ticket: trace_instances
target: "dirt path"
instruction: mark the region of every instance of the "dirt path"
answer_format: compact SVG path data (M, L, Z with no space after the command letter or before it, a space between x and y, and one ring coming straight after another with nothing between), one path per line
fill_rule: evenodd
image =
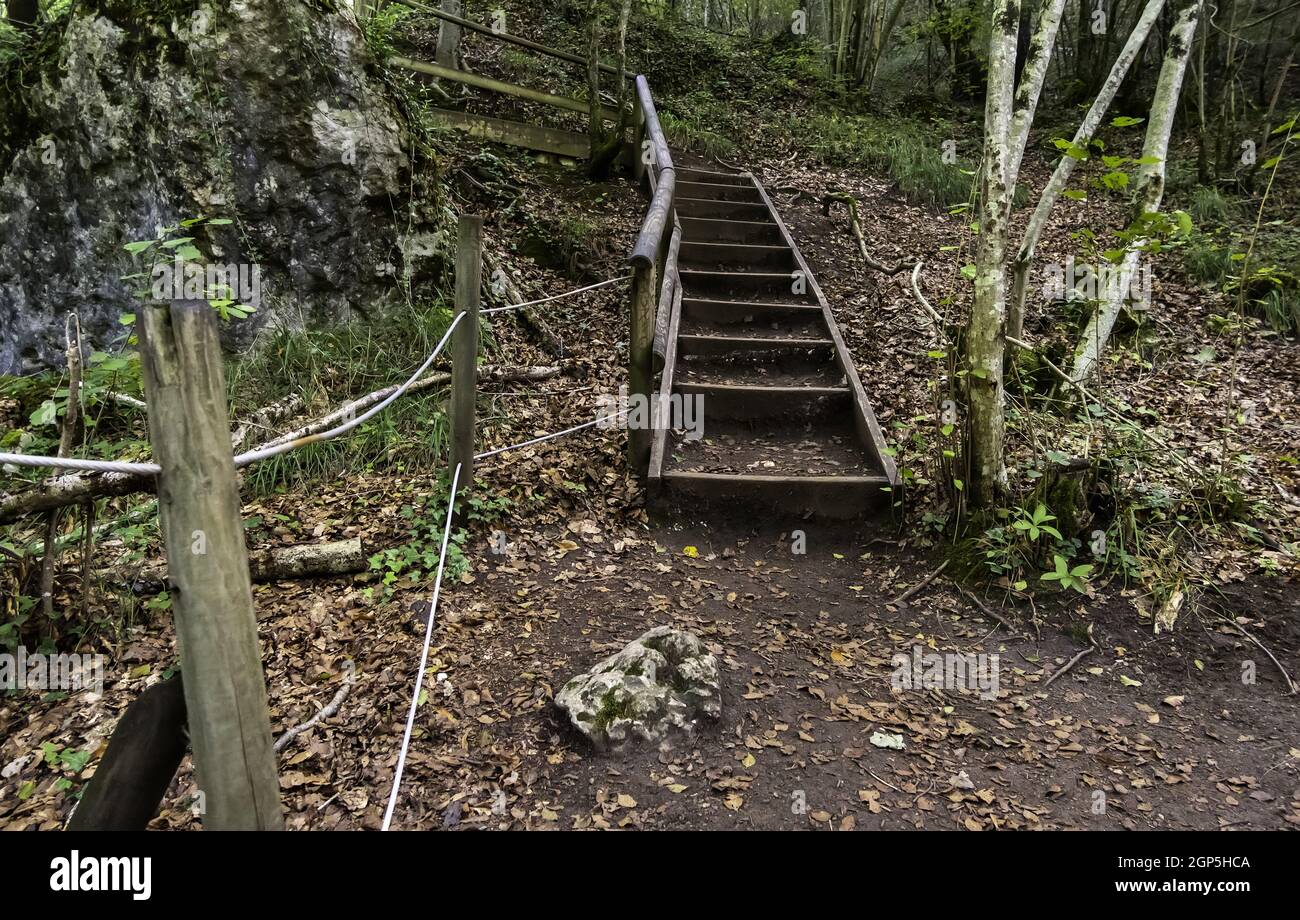
M1193 620L1179 626L1174 637L1151 638L1126 602L1089 604L1101 648L1045 691L1041 683L1079 648L1051 625L1039 637L1009 637L941 580L898 611L883 602L926 572L903 553L847 532L808 527L808 554L792 556L788 536L682 529L656 530L648 542L614 551L608 534L568 534L581 547L528 576L512 565L485 564L468 599L453 601L450 633L477 637L479 666L447 673L456 690L444 702L460 723L476 725L469 748L457 748L455 731L433 731L435 757L487 758L509 748L519 757L503 778L511 815L492 814L493 792L486 784L447 810L458 790L434 769L412 777L403 822L415 826L450 824L728 828L871 827L966 828L1067 827L1276 828L1300 824L1300 764L1294 698L1285 697L1276 669L1241 639ZM661 622L696 630L721 658L725 711L720 723L671 751L639 751L624 757L594 755L558 721L539 687L551 686ZM916 645L927 651L999 654L1001 693L991 702L972 692L891 690L892 656ZM1261 634L1294 670L1297 661L1296 596L1290 585L1258 584L1240 589L1228 603L1267 625ZM872 746L875 732L904 737L903 752ZM1255 661L1258 683L1242 684L1242 662ZM1051 616L1071 619L1073 607Z

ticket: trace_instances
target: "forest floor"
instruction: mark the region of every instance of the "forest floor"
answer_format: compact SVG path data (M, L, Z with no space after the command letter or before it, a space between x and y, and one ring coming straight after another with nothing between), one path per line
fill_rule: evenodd
M852 527L785 521L652 520L626 468L618 433L590 432L491 459L479 470L481 498L507 497L499 518L472 527L462 548L469 570L442 594L428 677L394 824L404 828L1279 828L1300 826L1300 742L1295 707L1273 662L1236 627L1253 634L1294 675L1300 672L1300 599L1293 559L1244 544L1198 549L1213 577L1168 633L1154 636L1136 588L1104 583L1088 596L1051 592L1031 607L994 588L977 603L942 576L902 606L888 602L936 569L939 547L916 522ZM388 595L366 576L257 586L255 591L275 734L303 721L334 697L350 660L357 678L339 713L292 741L280 755L281 782L290 828L377 828L391 784L428 609L430 580L399 580ZM878 259L924 258L927 278L958 278L963 219L902 202L885 184L856 173L799 168L779 155L758 168L827 292L886 430L933 410L927 331L902 275L879 282L865 276L842 220L821 214L820 195L841 185L859 195ZM1248 433L1258 475L1295 514L1297 479L1279 458L1295 453L1300 347L1260 332L1236 353L1205 358L1199 325L1216 306L1212 296L1169 285L1180 319L1164 322L1159 360L1126 359L1116 373L1127 398L1155 408L1196 462L1213 462L1224 381L1229 374L1259 403L1258 425ZM175 661L173 635L165 617L133 626L117 650L105 693L39 702L0 699L0 828L62 827L122 708ZM596 755L559 718L551 699L564 680L660 623L698 633L722 665L723 718L670 749ZM547 319L567 341L563 356L544 353L510 322L497 324L494 353L512 364L562 363L565 378L493 392L482 415L484 445L496 446L589 420L598 394L616 392L622 373L622 297L606 289L578 302L557 302ZM254 545L363 536L371 552L404 542L411 524L401 511L438 491L432 476L349 474L248 503ZM603 186L511 176L534 197L530 212L558 219L574 211L593 228L580 268L592 280L617 274L642 204L629 183ZM992 701L974 692L894 689L892 657L915 649L1000 656L1000 689ZM569 290L575 281L524 256L537 232L475 181L464 202L488 212L488 242L530 293ZM191 829L194 778L187 758L154 826ZM1079 652L1087 623L1097 648L1048 687L1045 681ZM58 749L91 753L77 774L56 758ZM903 737L901 751L872 744L876 732ZM795 526L806 534L806 555L790 549ZM509 539L507 555L492 552L497 529Z

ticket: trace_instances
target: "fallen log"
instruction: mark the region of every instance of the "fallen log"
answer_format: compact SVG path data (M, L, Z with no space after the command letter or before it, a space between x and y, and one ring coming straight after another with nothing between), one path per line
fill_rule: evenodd
M366 570L367 562L360 537L347 540L324 543L277 547L248 554L250 573L254 582L264 582L350 574Z
M248 552L249 570L253 582L259 583L354 574L367 569L367 560L360 537L347 540L322 543L275 547ZM167 569L164 562L156 562L128 573L115 569L100 570L97 574L102 580L127 586L135 594L155 594L167 589Z

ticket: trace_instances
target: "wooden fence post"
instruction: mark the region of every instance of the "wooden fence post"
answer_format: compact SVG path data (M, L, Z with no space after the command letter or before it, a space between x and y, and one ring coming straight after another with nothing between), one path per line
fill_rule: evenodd
M161 467L157 485L160 519L168 563L168 579L184 680L184 694L198 780L206 806L204 828L218 830L281 830L283 821L241 514L239 494L230 441L226 386L214 310L205 300L187 300L142 310L141 351L151 443L155 460Z
M646 263L638 259L633 265L630 305L628 394L630 407L641 401L647 411L631 413L625 421L628 430L629 462L636 475L644 476L648 470L653 430L645 424L634 426L630 423L633 414L640 416L642 421L648 418L653 378L652 362L657 293L655 284L656 268L653 261Z
M455 281L456 315L464 314L453 334L452 350L451 425L451 470L461 465L458 492L465 495L473 481L475 445L477 366L479 343L479 319L482 266L482 217L460 216Z

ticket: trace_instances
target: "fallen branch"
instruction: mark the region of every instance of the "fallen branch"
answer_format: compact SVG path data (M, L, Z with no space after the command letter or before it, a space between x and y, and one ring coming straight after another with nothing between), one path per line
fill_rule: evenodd
M1055 680L1071 670L1077 663L1090 654L1097 650L1097 646L1092 633L1092 626L1090 625L1087 633L1090 644L1088 648L1080 652L1068 661L1062 667L1049 677L1047 681L1042 685L1045 691Z
M319 577L330 577L361 572L367 568L367 561L360 537L348 540L278 547L248 553L249 572L253 582L260 583ZM101 579L116 583L128 583L133 592L139 594L154 594L166 589L167 569L165 563L160 562L126 575L110 569L97 573Z
M907 264L903 263L891 268L879 262L871 255L864 238L856 199L848 193L843 191L827 194L822 201L824 214L829 217L832 206L837 202L846 204L849 214L851 231L855 239L862 258L870 268L893 277L907 269Z
M556 358L564 358L565 350L562 340L536 314L532 309L524 307L513 312L536 338L545 350ZM489 251L485 249L483 253L483 262L486 269L484 285L500 285L498 289L505 297L507 305L523 304L526 300L496 257ZM493 291L494 297L498 295Z
M1229 618L1223 618L1242 635L1262 650L1276 666L1287 684L1291 695L1295 695L1300 692L1300 687L1294 682L1285 668L1269 649L1254 636L1233 620Z
M331 429L341 422L349 420L390 396L399 389L397 384L373 392L348 403L303 427L279 436L259 446L258 450L270 448ZM483 366L478 370L479 383L497 382L541 381L553 378L562 372L559 366L535 366L513 367ZM408 394L451 383L451 372L437 372L420 379L406 389Z
M304 407L304 399L300 394L294 393L271 405L258 410L236 428L231 437L232 450L237 453L243 448L254 428L269 429L273 423L292 417Z
M944 331L944 322L942 318L921 292L919 284L920 276L924 263L918 261L914 267L911 276L911 289L915 297L928 316L935 334L940 338L945 338Z
M273 752L280 752L293 738L313 727L323 719L331 717L337 714L343 702L355 681L355 670L351 662L346 662L344 679L341 687L329 703L312 717L306 721L285 731L273 744Z
M897 597L887 602L887 606L901 606L932 582L936 578L948 567L950 560L945 560L939 567L928 575L920 582Z
M956 582L951 582L960 594L976 606L981 613L1002 626L1014 634L1020 631L1019 627L988 606L977 596Z

